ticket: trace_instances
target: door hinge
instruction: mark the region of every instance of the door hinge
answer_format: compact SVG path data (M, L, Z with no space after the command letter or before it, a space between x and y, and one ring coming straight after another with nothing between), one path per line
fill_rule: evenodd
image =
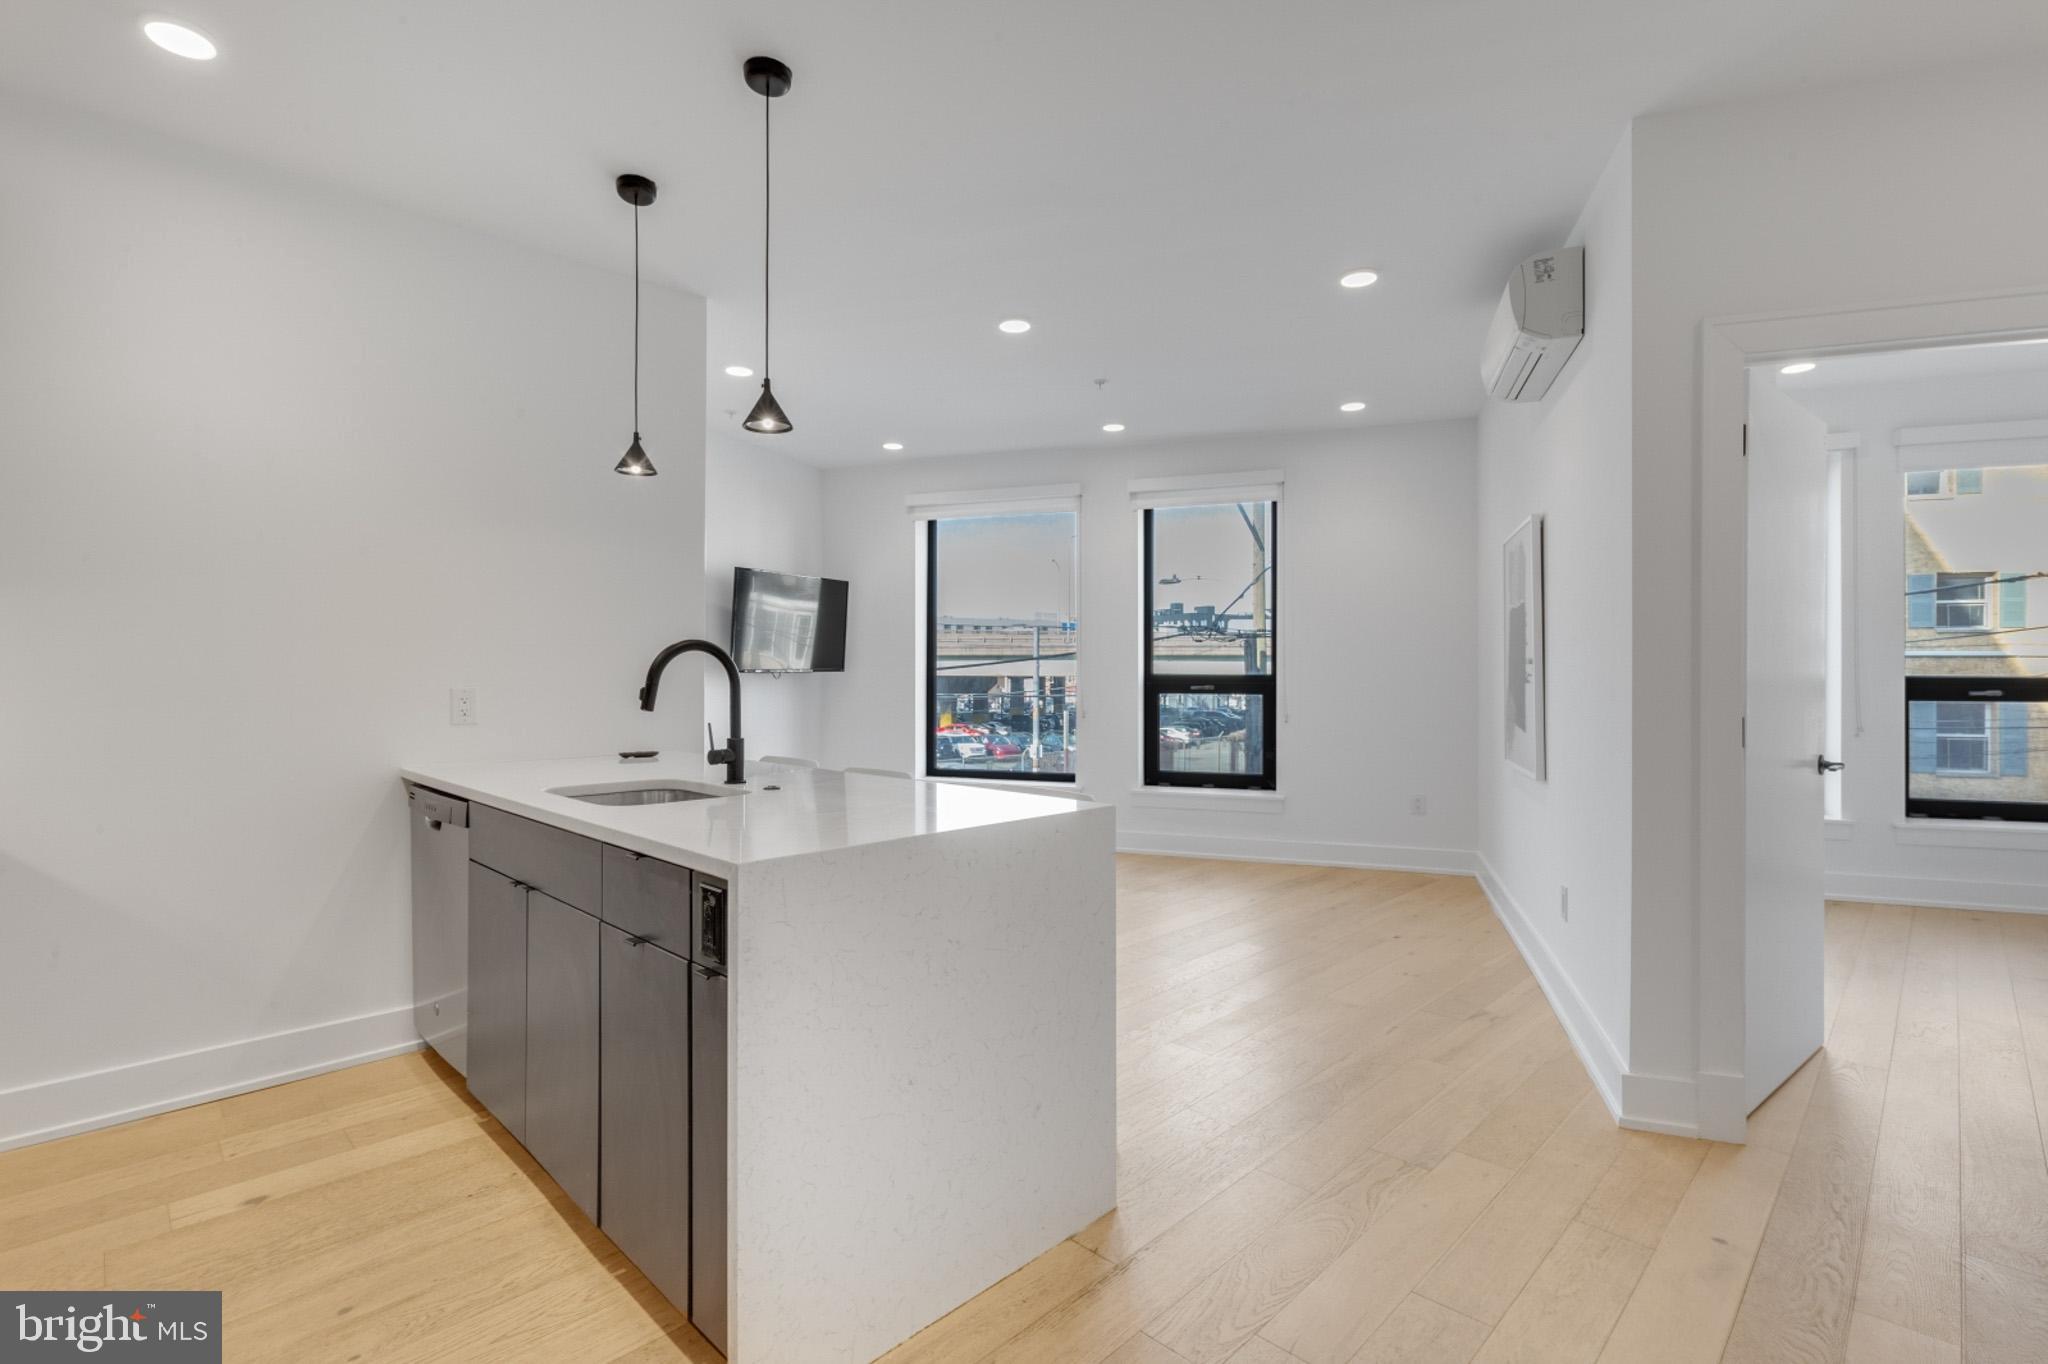
M1749 425L1745 422L1742 428L1742 456L1746 459L1749 453Z
M1746 714L1740 719L1740 745L1746 750Z

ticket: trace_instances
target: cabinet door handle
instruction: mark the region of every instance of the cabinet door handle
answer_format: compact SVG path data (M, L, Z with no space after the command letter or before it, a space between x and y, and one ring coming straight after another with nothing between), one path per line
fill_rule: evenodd
M645 945L652 940L644 936L629 936L627 940L629 946L636 948Z

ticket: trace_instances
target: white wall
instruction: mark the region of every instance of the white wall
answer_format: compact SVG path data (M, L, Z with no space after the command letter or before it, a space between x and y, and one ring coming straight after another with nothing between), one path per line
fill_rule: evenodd
M410 1042L407 813L398 765L445 755L558 754L699 743L699 688L671 690L656 716L635 708L640 672L659 645L702 629L702 300L666 288L648 290L643 429L660 478L620 479L610 469L629 436L625 279L151 140L12 108L0 122L0 299L0 948L0 1144L398 1048ZM481 722L450 728L448 689L477 688Z
M1478 535L1478 841L1484 881L1611 1104L1618 1107L1629 1046L1632 788L1630 769L1631 461L1631 159L1624 137L1566 243L1586 246L1588 334L1552 389L1539 404L1485 403L1479 419ZM1503 757L1502 544L1524 517L1537 513L1546 516L1547 779L1534 781Z
M730 641L733 569L740 566L812 575L824 573L823 477L818 469L777 452L773 437L713 434L706 441L705 492L705 573L706 637L725 646ZM779 676L752 674L743 679L745 739L751 760L774 754L818 758L821 742L823 697L838 680L837 675ZM723 670L705 667L704 713L724 740L728 714Z
M1473 844L1473 425L1451 422L1305 435L1263 435L828 469L825 478L827 573L851 580L848 674L828 682L823 750L828 762L913 770L918 755L915 554L907 494L1069 482L1084 485L1081 536L1081 790L1118 806L1119 844L1126 849L1469 871ZM1194 792L1140 792L1140 565L1128 484L1134 478L1275 468L1285 474L1279 533L1281 726L1276 737L1281 801L1252 802ZM1425 797L1428 814L1409 813L1413 796Z
M1905 796L1902 658L1905 635L1900 600L1904 569L1902 488L1893 434L1901 428L2048 418L2048 372L1985 374L1789 390L1795 401L1826 420L1830 431L1859 436L1850 486L1854 502L1851 662L1847 684L1843 784L1843 823L1833 828L1826 849L1829 894L1842 898L2048 910L2048 830L2000 825L1971 830L1941 829L1921 820L1902 828Z
M1738 738L1666 720L1740 705L1701 688L1700 603L1721 588L1700 580L1700 348L1703 322L1737 316L1821 311L2039 289L2047 281L2037 225L2048 218L2048 178L2014 172L2039 158L2039 129L2048 123L2048 64L2035 61L1940 70L1727 107L1643 117L1634 124L1633 482L1634 554L1632 783L1635 789L1630 1063L1674 1081L1669 1112L1680 1111L1684 1078L1740 1061L1740 1039L1721 1027L1703 1035L1698 972L1703 943L1739 933L1740 905L1698 905L1694 885L1703 813L1698 799L1701 743L1736 744Z

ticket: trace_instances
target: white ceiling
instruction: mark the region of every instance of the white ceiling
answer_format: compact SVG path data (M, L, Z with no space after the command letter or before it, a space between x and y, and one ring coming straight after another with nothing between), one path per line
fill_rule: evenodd
M1560 241L1630 115L2048 45L2048 6L2017 0L1554 0L1317 0L1038 0L1027 4L974 0L435 0L151 0L219 41L221 59L201 66L166 56L139 37L140 10L104 0L8 0L0 24L0 89L95 112L611 266L625 266L631 229L609 181L621 169L654 175L663 193L644 221L650 273L701 291L710 302L710 420L737 423L759 382L725 378L726 363L759 364L759 101L740 82L740 59L761 50L793 65L794 91L777 105L776 385L798 428L775 447L820 464L879 460L884 439L914 456L1469 415L1481 399L1472 361L1487 315L1515 259ZM1373 289L1339 290L1336 276L1360 265L1383 272ZM994 331L1010 315L1035 322L1021 339ZM1372 405L1360 418L1335 410L1354 397Z

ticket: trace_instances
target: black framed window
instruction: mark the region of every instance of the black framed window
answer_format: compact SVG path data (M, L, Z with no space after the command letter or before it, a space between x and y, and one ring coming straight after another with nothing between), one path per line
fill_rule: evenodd
M931 775L1008 780L1073 782L1080 729L1075 575L1078 515L1071 510L931 519L926 541L925 771Z
M1277 669L1277 502L1268 500L1147 508L1142 516L1146 644L1143 671L1143 771L1146 785L1276 789Z

